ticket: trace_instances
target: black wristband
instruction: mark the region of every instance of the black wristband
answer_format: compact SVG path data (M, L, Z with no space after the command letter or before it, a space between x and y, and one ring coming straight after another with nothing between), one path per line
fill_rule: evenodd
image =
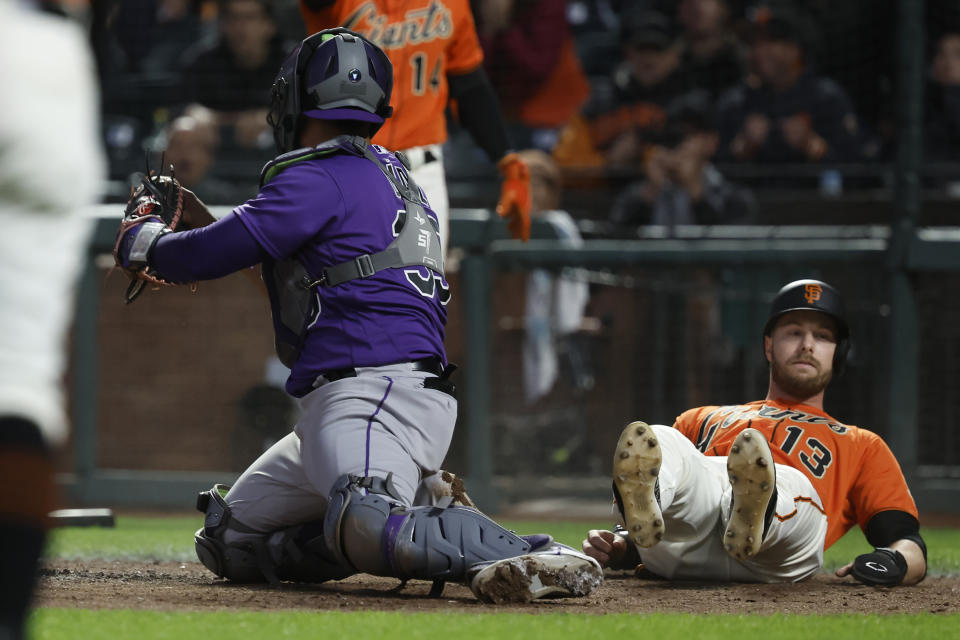
M900 552L886 547L878 547L871 553L860 555L854 561L852 572L853 576L862 583L873 586L896 586L902 582L907 572L907 561Z

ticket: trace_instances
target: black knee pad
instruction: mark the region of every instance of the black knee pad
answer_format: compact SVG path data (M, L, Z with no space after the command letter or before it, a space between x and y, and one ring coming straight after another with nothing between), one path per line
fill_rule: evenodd
M253 547L246 548L235 545L226 545L220 539L206 536L203 528L195 532L195 550L202 564L216 575L237 583L259 583L266 582L267 578L261 568L256 551Z
M351 567L342 564L331 556L324 538L322 522L305 523L269 533L258 532L236 521L224 499L227 487L218 484L212 489L201 493L198 498L197 508L206 514L204 527L195 533L195 549L200 561L215 574L235 582L247 583L292 581L314 583L345 578L355 572ZM230 542L225 541L228 531Z
M315 521L295 526L270 534L265 542L268 557L273 569L274 578L268 577L272 580L319 583L330 580L340 580L356 573L354 568L341 562L330 553L323 531L323 521Z
M223 535L230 526L232 518L230 509L223 498L229 487L217 484L212 489L199 493L197 503L197 509L205 514L204 527L195 532L195 549L198 557L203 564L216 575L237 582L252 583L263 582L267 579L260 567L257 550L255 544L228 545L223 542Z

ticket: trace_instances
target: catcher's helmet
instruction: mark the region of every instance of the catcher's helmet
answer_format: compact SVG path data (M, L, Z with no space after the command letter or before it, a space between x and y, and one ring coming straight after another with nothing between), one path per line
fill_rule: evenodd
M304 39L285 60L272 86L270 110L267 119L273 131L278 152L285 153L296 147L301 116L329 120L349 120L371 123L371 136L393 112L389 104L393 81L393 69L390 60L382 50L359 34L344 28L337 28L321 31Z
M783 315L791 311L806 310L817 311L828 315L833 318L837 326L837 343L833 363L834 372L839 375L844 369L850 345L849 332L843 301L835 288L822 281L810 279L795 280L782 287L773 300L768 318L764 328L764 336L770 335L778 319Z

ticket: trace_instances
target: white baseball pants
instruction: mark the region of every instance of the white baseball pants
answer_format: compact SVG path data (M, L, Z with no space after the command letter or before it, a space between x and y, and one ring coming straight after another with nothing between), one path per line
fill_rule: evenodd
M731 489L727 474L726 457L705 456L684 436L674 428L663 425L651 425L660 443L662 459L659 481L661 508L664 517L665 533L660 543L649 549L639 549L642 563L652 572L665 578L757 582L797 582L813 575L822 567L824 538L827 528L827 521L819 497L807 478L795 468L776 464L777 504L775 514L758 552L750 561L741 564L724 551L722 536L730 517Z

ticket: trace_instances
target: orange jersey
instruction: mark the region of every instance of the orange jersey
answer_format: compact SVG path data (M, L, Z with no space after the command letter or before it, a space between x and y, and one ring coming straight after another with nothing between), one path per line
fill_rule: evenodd
M309 34L337 26L346 27L363 35L383 49L391 60L394 70L394 85L391 100L394 112L374 138L374 142L390 149L404 149L415 146L443 143L447 138L445 115L449 92L446 75L472 72L482 64L483 58L468 0L338 0L328 7L313 11L301 0L300 8Z
M567 124L589 96L590 85L582 70L572 37L564 42L560 57L553 71L533 94L516 107L516 116L521 121L531 126L552 127L559 127Z
M819 495L828 519L825 548L829 547L855 524L865 527L874 515L885 510L899 510L918 516L917 508L895 457L882 439L870 431L838 422L821 410L805 405L788 405L775 401L766 400L731 406L712 406L690 409L678 417L674 425L706 455L726 456L737 434L749 426L764 434L769 442L775 462L796 468L807 476Z

